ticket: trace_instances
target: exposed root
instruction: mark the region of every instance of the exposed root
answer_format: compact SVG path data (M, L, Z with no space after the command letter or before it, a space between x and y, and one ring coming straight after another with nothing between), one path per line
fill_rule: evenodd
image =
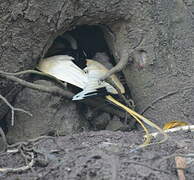
M187 86L183 88L181 88L181 89L169 92L166 94L159 97L153 101L152 101L150 105L149 105L145 108L142 110L140 114L144 114L148 109L153 107L153 105L157 103L159 101L164 99L168 97L176 94L181 92L182 91L190 89L193 89L194 87L194 86Z
M46 139L53 139L54 141L54 137L50 136L39 136L39 137L31 139L29 139L26 141L19 142L14 144L8 145L8 148L12 148L17 147L22 145L26 145L30 143L32 143L36 144L39 140Z
M53 76L36 70L23 70L25 71L21 71L13 73L6 72L0 71L0 74L2 74L10 76L18 76L28 74L33 74L45 77L51 79L49 80L53 80L58 84L65 89L66 89L66 85L61 81Z
M180 91L177 90L175 91L173 91L166 94L160 97L159 97L152 102L151 103L151 104L147 106L147 107L142 110L140 114L143 114L156 103L161 100L173 95L178 93Z
M7 100L7 99L0 94L0 99L1 99L6 103L4 104L8 104L7 105L11 110L11 123L12 127L14 124L14 115L15 111L17 111L25 113L29 115L30 116L31 116L33 115L29 112L20 108L16 108L11 105Z
M26 81L19 78L15 77L15 75L11 75L11 74L9 75L6 73L2 71L0 71L0 77L3 77L9 80L11 80L18 83L19 84L26 87L36 90L49 93L59 95L61 95L69 99L73 99L72 98L74 94L72 92L68 91L65 90L55 86L51 86L49 87L45 86L32 83Z
M31 156L31 161L25 166L20 167L16 168L0 168L0 172L3 173L10 173L23 172L30 169L30 167L31 169L34 164L35 164L34 157L34 153L29 153Z
M19 142L15 144L11 145L7 145L8 148L7 151L3 154L8 153L6 154L20 153L21 157L22 156L26 163L26 165L24 166L19 167L15 168L11 168L3 167L5 168L0 168L0 173L5 173L3 174L9 173L13 173L24 172L30 169L34 166L35 163L37 158L35 158L35 154L41 153L35 150L34 146L38 144L40 140L47 139L53 139L54 141L54 137L46 136L41 136L33 139L29 139L28 141ZM13 148L15 149L12 149Z
M167 174L171 174L171 172L170 171L166 171L155 167L152 167L144 163L142 163L134 161L129 161L128 163L139 165L144 167L145 169L145 167L153 170L156 171Z

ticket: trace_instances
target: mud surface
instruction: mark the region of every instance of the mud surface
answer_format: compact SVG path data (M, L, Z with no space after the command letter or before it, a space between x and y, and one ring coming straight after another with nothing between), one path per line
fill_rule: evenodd
M5 180L21 180L42 179L49 180L58 179L84 180L89 179L100 180L104 179L108 180L129 179L148 179L150 180L155 179L162 180L166 179L177 180L177 171L175 161L175 157L180 156L184 156L187 164L184 174L188 180L194 179L193 157L194 145L193 140L194 132L180 132L175 134L171 134L169 140L162 144L157 144L137 150L130 151L142 143L143 134L140 132L133 132L129 133L104 131L99 132L85 132L80 134L51 138L44 138L21 146L26 157L31 153L33 153L35 162L32 168L18 173L0 173L0 179ZM0 163L0 167L20 167L25 165L24 159L21 155L21 153L9 154L1 154Z

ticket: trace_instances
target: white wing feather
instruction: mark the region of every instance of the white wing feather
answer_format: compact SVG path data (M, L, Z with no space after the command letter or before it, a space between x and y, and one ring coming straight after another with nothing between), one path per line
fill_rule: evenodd
M109 92L115 94L117 94L117 92L114 87L113 87L109 84L104 81L102 82L98 80L109 70L105 68L101 68L102 65L98 66L97 65L99 65L99 63L97 64L97 62L96 61L88 60L87 61L91 62L90 63L85 70L87 72L88 80L87 80L85 85L82 91L74 96L72 100L81 100L85 98L86 97L90 96L95 95L95 91L97 91L97 90L97 89L105 87L108 93ZM88 95L88 93L93 93L90 95ZM97 94L97 92L96 92L96 96Z
M71 61L75 59L73 57L65 55L57 55L59 56L54 56L47 58L41 60L37 68L41 71L45 73L49 74L61 80L76 86L82 88L82 90L85 86L88 80L85 72Z
M73 97L73 100L80 100L86 98L84 97L95 95L97 89L105 87L108 93L109 92L115 94L117 94L117 92L114 87L113 87L109 84L105 82L100 82L99 80L108 70L101 64L93 60L87 60L87 66L84 70L80 69L77 65L75 65L73 61L74 59L73 57L66 55L57 55L59 56L54 56L47 58L41 60L37 68L41 71L51 75L61 80L81 88L84 90L77 94ZM124 93L124 88L117 78L113 76L116 83L117 82L120 86L121 89ZM87 94L90 93L92 94Z

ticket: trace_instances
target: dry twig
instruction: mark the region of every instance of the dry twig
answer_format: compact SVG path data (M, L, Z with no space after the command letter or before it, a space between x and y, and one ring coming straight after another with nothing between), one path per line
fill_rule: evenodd
M69 91L67 91L58 87L54 86L47 87L47 86L40 85L32 83L26 81L16 77L13 75L8 75L8 74L1 71L0 72L0 77L3 77L9 80L13 80L12 81L16 82L21 85L35 90L39 90L40 91L49 93L57 95L61 95L69 99L71 99L72 98L74 94Z
M151 104L147 106L147 107L142 110L140 114L144 114L150 107L151 109L153 105L159 101L173 95L178 93L178 90L174 91L173 91L166 94L160 97L159 97L152 102L151 103Z
M23 172L27 170L32 169L33 165L34 165L36 160L35 155L38 152L34 151L34 147L37 143L39 141L44 139L48 139L49 138L54 139L54 137L48 136L42 136L32 139L30 139L26 141L20 142L17 143L12 145L8 145L9 150L8 148L6 152L7 153L20 153L20 154L24 159L27 165L16 168L0 168L0 173L10 173ZM28 163L29 159L31 161ZM30 147L30 148L28 147L29 145ZM15 149L12 149L13 148Z
M143 164L145 163L142 163L134 161L128 161L127 163L139 165L153 170L156 171L161 172L167 174L172 174L168 171L162 170L163 169L158 169L158 168L147 165L147 163Z
M0 99L2 99L5 103L11 110L11 124L13 127L14 123L14 112L17 111L25 113L29 115L30 116L31 116L33 115L29 112L25 110L20 108L16 108L11 105L7 100L7 99L0 94Z
M31 156L31 160L26 166L22 166L17 168L0 168L0 172L3 173L8 173L21 172L25 171L31 168L32 168L32 167L34 164L35 163L34 158L34 153L29 153Z
M61 81L55 77L51 75L38 71L34 70L23 70L25 71L21 71L13 73L6 72L0 71L0 74L2 74L10 76L18 76L28 74L33 74L45 77L51 79L49 80L53 80L58 84L65 89L66 89L66 85Z
M153 107L153 105L157 103L159 101L169 97L176 94L181 92L182 91L192 89L194 88L193 86L187 86L183 88L181 88L181 89L169 92L166 94L159 97L153 101L150 103L152 104L150 104L140 112L140 114L144 114L148 109Z
M54 141L54 137L50 136L39 136L39 137L31 139L25 140L27 141L18 142L14 144L8 145L8 148L12 148L17 147L22 145L26 145L26 146L30 143L36 144L39 140L46 139L53 139Z

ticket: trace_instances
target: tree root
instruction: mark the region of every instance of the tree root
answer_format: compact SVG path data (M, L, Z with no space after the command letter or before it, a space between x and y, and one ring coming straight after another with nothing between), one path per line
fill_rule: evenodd
M49 93L63 96L69 99L71 99L72 98L74 94L72 92L68 91L65 90L55 86L51 86L49 87L45 86L32 83L26 81L19 78L15 77L15 74L11 75L11 73L7 73L2 71L0 71L0 77L3 77L9 80L11 80L18 83L19 84L26 87L36 90Z
M16 168L0 168L0 172L3 173L10 173L23 172L29 170L31 167L32 169L32 167L35 163L34 157L34 153L30 153L31 157L31 161L25 166L23 166Z
M139 165L144 167L145 169L145 167L153 170L156 171L167 174L171 174L171 172L170 171L166 171L158 168L147 165L147 164L134 161L131 161L127 162L127 163Z
M152 104L149 105L140 112L140 114L144 114L150 107L151 109L153 105L159 101L166 98L179 92L178 90L174 91L173 91L166 94L162 96L157 98L157 99L150 103Z
M23 158L25 161L26 165L24 166L19 167L15 168L11 168L3 167L5 168L0 168L0 173L6 174L7 173L13 173L24 172L30 169L32 169L35 164L37 157L35 159L35 154L37 154L37 152L34 147L36 145L41 142L37 142L43 139L54 139L54 137L46 136L41 136L33 139L29 139L29 140L16 143L17 144L9 145L7 144L8 149L3 153L1 155L7 154L20 153L20 154ZM31 147L28 147L29 146Z
M17 111L25 113L29 115L30 116L31 116L33 115L29 112L20 108L16 108L11 105L7 100L7 99L0 94L0 99L2 99L5 103L11 110L11 124L13 127L14 123L14 112Z
M180 92L185 90L192 89L194 88L194 86L187 86L181 89L169 92L166 94L159 97L153 101L150 103L152 104L150 104L140 112L140 114L144 114L148 109L153 107L153 105L157 103L159 101L168 97L176 94Z

